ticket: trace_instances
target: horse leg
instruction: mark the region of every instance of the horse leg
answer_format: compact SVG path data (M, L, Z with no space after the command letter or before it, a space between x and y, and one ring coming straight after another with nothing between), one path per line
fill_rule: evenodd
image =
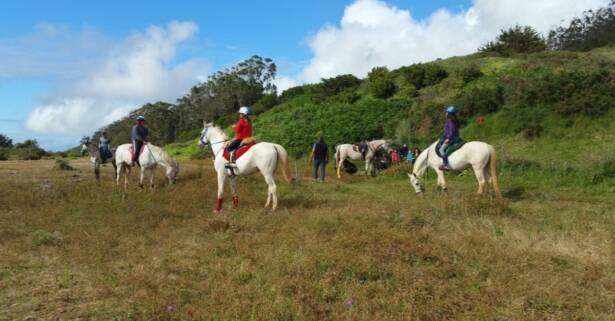
M131 170L130 167L125 167L124 172L124 188L125 192L127 192L128 186L128 180L129 174ZM122 165L125 166L127 165Z
M482 195L484 191L485 182L484 169L477 166L473 166L473 169L478 182L478 189L477 194Z
M112 162L112 163L114 170L115 176L116 174L115 178L117 178L117 168L118 170L117 165L114 159Z
M371 157L369 160L366 156L365 163L365 175L368 176L369 176L370 171L371 167Z
M277 187L272 174L267 174L265 175L264 175L266 183L268 184L268 196L267 201L265 205L265 207L269 207L270 201L272 204L272 210L276 210L278 201L277 194Z
M445 191L447 190L445 178L444 173L443 171L439 169L435 169L435 170L437 177L437 183L438 187L441 191Z
M116 167L116 184L119 188L122 173L123 169L123 163L119 165L121 166Z
M490 173L489 166L485 166L482 170L485 181L487 184L484 185L484 191L482 192L488 193L489 191L489 186L492 185L493 185L493 180Z
M341 170L344 160L344 158L340 158L339 163L337 165L337 178L340 179L341 179Z
M150 186L150 189L153 190L155 189L154 180L154 176L155 172L154 169L149 169Z
M94 165L94 171L96 179L98 182L100 179L100 163L96 162Z
M218 189L217 198L214 211L215 213L219 213L222 209L222 204L223 198L222 198L224 190L225 176L226 176L224 170L220 170L218 173L217 177L218 183Z
M143 186L143 182L145 174L146 169L143 167L142 166L140 172L140 176L139 185L140 191L143 191L144 187Z
M236 177L230 177L230 185L233 203L233 208L237 208L239 204L239 199L237 193L236 181Z

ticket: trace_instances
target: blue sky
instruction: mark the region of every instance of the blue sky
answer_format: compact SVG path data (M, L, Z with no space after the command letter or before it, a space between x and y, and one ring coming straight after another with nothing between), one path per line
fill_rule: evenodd
M536 7L531 0L456 0L408 1L397 0L225 1L3 1L0 13L0 131L18 141L34 137L47 149L63 149L75 145L81 135L97 128L152 99L172 100L181 96L191 86L210 73L254 54L273 58L279 67L279 80L282 87L311 81L341 73L352 73L360 76L377 64L391 67L471 52L480 44L494 36L500 28L519 22L538 26L541 31L586 9L602 5L606 0L543 0L538 12L528 13L528 5ZM147 65L133 64L140 59L152 62ZM149 77L138 78L141 72ZM151 50L145 54L139 50Z

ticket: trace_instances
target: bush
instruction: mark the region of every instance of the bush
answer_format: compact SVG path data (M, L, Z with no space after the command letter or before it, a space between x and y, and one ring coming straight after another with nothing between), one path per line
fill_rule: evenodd
M394 95L396 90L395 83L386 67L374 67L368 75L369 87L368 87L371 94L378 98L385 99L390 97Z
M211 155L211 153L205 148L198 148L195 152L190 155L190 159L193 160L201 160L209 158Z
M4 161L9 159L9 154L10 156L9 149L5 148L4 148L0 148L0 161Z
M456 100L460 108L462 116L467 117L479 114L491 113L497 111L504 102L504 91L502 86L493 82L480 81L471 83L462 89Z
M304 86L296 86L298 87L293 87L288 89L283 92L282 93L279 98L280 102L284 102L288 101L297 96L302 95L305 93Z
M433 86L439 83L443 80L448 77L448 72L442 67L438 65L434 64L416 64L409 66L400 68L396 72L402 75L411 84L418 90L419 90L425 87Z
M16 144L13 150L13 154L15 155L17 159L22 160L38 160L47 154L44 150L40 148L36 140L26 140L26 141Z
M36 230L32 235L32 240L34 245L38 246L45 245L59 245L63 240L63 235L58 231L54 231L53 233L43 230Z
M610 160L602 163L597 172L592 176L591 181L593 184L597 184L605 182L606 180L615 178L615 161Z
M466 84L478 79L484 76L484 75L481 71L478 65L472 64L461 69L459 73L459 75L461 78L464 84Z
M540 136L544 130L543 126L540 123L536 122L532 122L534 123L529 123L523 130L523 136L527 139L531 139L536 138Z
M345 90L354 90L358 88L361 84L361 80L353 75L347 74L331 78L323 79L320 87L322 92L325 97L330 97L335 95Z
M508 56L520 53L532 53L546 50L546 44L538 32L533 28L528 26L522 27L518 25L507 30L502 30L496 39L497 40L488 43L478 50L482 52L494 52L504 56Z
M54 168L55 170L68 171L73 170L75 169L71 166L70 166L69 162L64 159L58 159L55 161Z

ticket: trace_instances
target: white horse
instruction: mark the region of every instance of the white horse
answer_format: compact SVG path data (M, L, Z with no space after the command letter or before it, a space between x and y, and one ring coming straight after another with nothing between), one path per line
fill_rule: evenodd
M90 160L94 166L94 171L96 180L100 180L100 169L101 165L110 162L114 168L114 174L117 170L114 154L114 150L111 150L112 158L108 159L103 159L98 146L94 144L89 140L83 140L82 143L81 154L88 152L90 156Z
M143 152L139 157L139 162L141 170L139 187L143 190L143 182L146 172L148 172L150 180L150 187L154 190L154 171L158 164L166 168L166 175L170 184L174 184L177 178L179 171L179 166L178 162L169 156L162 148L155 146L150 143L146 143L143 148ZM124 189L127 190L128 184L128 176L131 170L132 164L132 155L128 149L133 145L129 144L118 145L115 155L115 160L117 167L117 175L116 179L118 187L120 183L121 175L124 174Z
M358 150L360 149L358 145L348 144L341 144L336 147L335 156L335 163L337 170L337 175L338 179L341 178L341 169L345 160L349 158L353 160L359 160L363 159L363 154ZM367 143L367 149L365 155L365 174L368 175L374 167L374 159L378 150L383 149L388 149L388 143L384 140L375 140Z
M471 166L478 181L478 194L483 194L485 191L485 183L488 182L493 188L498 198L502 198L497 178L496 161L496 153L494 147L484 142L472 141L465 144L459 149L449 156L449 165L452 170L459 171ZM417 194L421 195L424 190L424 188L420 180L430 166L437 174L437 184L440 189L446 190L446 183L444 177L444 173L440 168L443 163L443 159L436 154L436 149L437 141L420 154L415 161L412 174L408 174L411 184L414 188Z
M215 212L220 212L222 208L222 200L224 189L225 180L228 176L230 180L231 192L233 199L233 206L237 208L239 199L237 195L235 175L245 175L252 174L258 170L263 175L268 186L268 194L265 208L272 204L272 210L276 210L278 202L277 189L274 179L274 175L278 165L282 165L282 171L285 179L290 182L287 151L280 145L271 143L263 142L258 143L235 161L236 166L233 170L234 174L233 176L226 167L227 161L222 155L229 139L224 132L218 127L210 123L204 122L204 128L199 141L201 146L210 145L214 156L214 167L217 173L218 189Z

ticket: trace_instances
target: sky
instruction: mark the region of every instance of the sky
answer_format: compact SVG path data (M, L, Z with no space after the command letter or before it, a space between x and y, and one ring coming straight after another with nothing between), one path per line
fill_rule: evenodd
M475 52L478 47L495 37L501 29L517 24L534 26L542 34L587 10L605 6L610 0L350 0L242 1L82 1L4 0L0 13L0 133L7 135L17 142L34 137L47 150L61 150L77 145L81 136L89 134L148 102L163 101L173 102L212 73L256 54L273 59L278 66L277 84L280 90L300 84L316 82L323 78L349 73L363 78L372 67L385 66L390 68Z

